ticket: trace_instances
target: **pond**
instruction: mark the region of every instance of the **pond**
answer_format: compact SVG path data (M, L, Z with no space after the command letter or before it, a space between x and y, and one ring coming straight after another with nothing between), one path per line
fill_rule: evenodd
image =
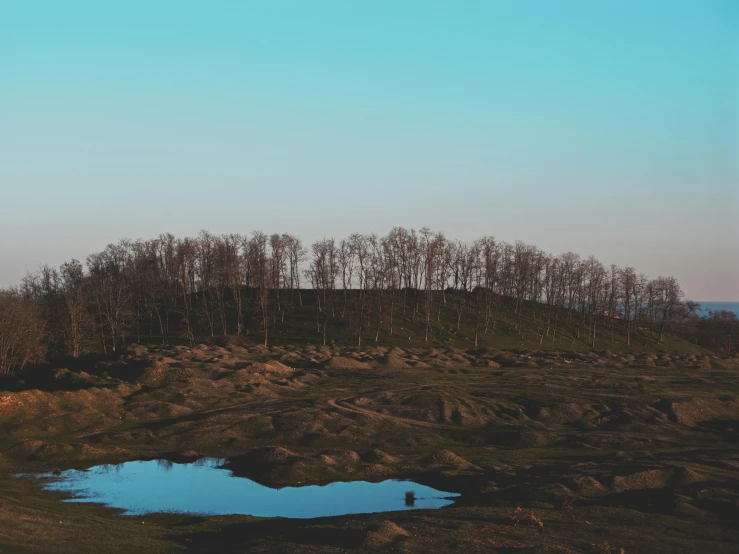
M221 515L242 514L263 517L308 518L417 509L434 509L450 505L459 494L441 491L409 481L399 480L387 480L375 483L364 481L336 482L323 486L306 486L271 488L246 478L233 476L232 472L222 467L225 459L204 458L192 463L175 463L165 460L134 461L116 465L103 465L84 470L66 470L57 475L41 474L44 489L66 492L73 496L64 502L95 502L123 510L125 515L141 515L149 513L182 513L204 515ZM413 491L415 499L406 499L406 491Z

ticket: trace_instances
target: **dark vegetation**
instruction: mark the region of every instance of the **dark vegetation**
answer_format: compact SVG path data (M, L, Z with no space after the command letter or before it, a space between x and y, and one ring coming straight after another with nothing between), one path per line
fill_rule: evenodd
M275 344L449 344L461 347L477 346L569 349L654 350L665 346L685 349L674 336L726 355L734 352L739 329L735 315L724 311L701 320L694 302L683 302L680 286L673 277L646 278L631 268L605 267L592 256L584 260L571 252L556 257L521 242L511 245L487 237L468 244L447 240L443 234L394 228L386 237L356 234L339 242L327 238L306 249L299 238L291 235L213 236L203 231L197 238L178 239L168 234L149 241L122 241L88 257L85 265L74 259L58 268L44 267L11 290L0 292L0 373L8 373L32 362L77 358L85 354L117 352L128 343L194 344L204 341Z

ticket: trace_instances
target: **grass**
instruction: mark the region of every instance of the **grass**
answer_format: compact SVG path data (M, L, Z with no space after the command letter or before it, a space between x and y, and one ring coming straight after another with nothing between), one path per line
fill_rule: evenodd
M516 312L516 302L513 298L499 297L494 326L491 318L486 334L482 324L479 331L477 348L535 350L562 350L574 352L601 351L608 350L617 354L662 353L676 352L683 353L703 352L700 348L682 339L666 334L662 344L657 344L657 333L644 326L632 333L630 346L621 320L601 322L597 325L595 347L589 336L587 322L578 325L578 312L559 314L555 338L553 325L547 325L547 306L528 301L523 303L520 316ZM273 307L270 319L269 344L295 345L322 344L324 336L322 325L326 323L326 343L344 346L356 346L358 342L356 323L357 317L352 308L358 291L350 291L355 298L349 302L345 311L341 292L337 293L333 314L324 320L324 314L320 314L321 331L317 330L315 305L316 295L314 290L302 290L303 305L295 303L286 308L284 319ZM401 292L397 292L394 304L392 334L390 330L389 302L383 309L378 339L376 343L377 317L375 312L363 315L362 345L398 346L404 348L424 345L426 327L421 293L410 291L405 299ZM461 323L458 328L457 298L459 294L449 291L445 293L446 302L439 307L440 293L436 292L431 318L431 344L466 349L475 348L476 312L467 301L463 305ZM249 309L245 319L246 333L241 339L251 344L260 344L264 341L260 315ZM215 327L216 337L212 337L207 326L201 321L196 326L197 341L218 339L223 327ZM227 329L231 334L237 326L233 308L227 308ZM161 342L161 336L141 337L142 342ZM198 311L200 302L196 297L193 301L194 311ZM183 341L182 337L172 336L167 339L172 342ZM224 338L219 340L233 341L236 337ZM171 322L172 329L176 327L174 318Z

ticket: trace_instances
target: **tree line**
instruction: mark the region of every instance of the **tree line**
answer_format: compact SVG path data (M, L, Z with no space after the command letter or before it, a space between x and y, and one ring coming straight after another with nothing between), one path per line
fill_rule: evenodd
M472 328L470 340L476 347L482 334L495 334L503 309L510 312L508 332L519 332L524 309L533 310L538 342L556 341L564 323L574 328L571 340L584 340L595 348L600 337L619 326L625 331L627 344L647 328L659 344L667 331L687 329L696 322L697 303L683 301L683 293L675 277L648 278L631 267L605 266L594 257L583 258L571 252L555 256L521 241L510 244L487 236L471 242L455 241L429 229L411 230L397 227L384 236L356 233L344 239L324 238L307 247L298 236L287 234L214 235L203 230L197 237L177 238L168 233L151 240L121 240L81 262L73 259L57 268L46 266L25 277L19 285L0 292L0 374L44 358L77 357L90 352L117 353L128 342L156 341L192 344L209 337L233 336L269 344L282 326L309 312L316 340L327 344L336 325L356 345L402 334L396 322L411 321L420 329L419 341L434 342L435 323L442 319L442 309L454 316L453 325Z

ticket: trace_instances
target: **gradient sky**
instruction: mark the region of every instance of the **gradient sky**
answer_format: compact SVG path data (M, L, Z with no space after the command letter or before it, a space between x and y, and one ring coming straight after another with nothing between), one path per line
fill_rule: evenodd
M0 2L0 285L13 284L42 263L58 264L72 257L83 258L122 237L149 238L164 232L190 236L205 228L216 233L293 232L308 241L355 232L387 232L392 226L431 227L465 241L485 234L509 241L520 239L556 254L570 250L655 275L676 275L690 299L739 301L739 3L734 0L542 1L323 0L303 1L22 1Z

